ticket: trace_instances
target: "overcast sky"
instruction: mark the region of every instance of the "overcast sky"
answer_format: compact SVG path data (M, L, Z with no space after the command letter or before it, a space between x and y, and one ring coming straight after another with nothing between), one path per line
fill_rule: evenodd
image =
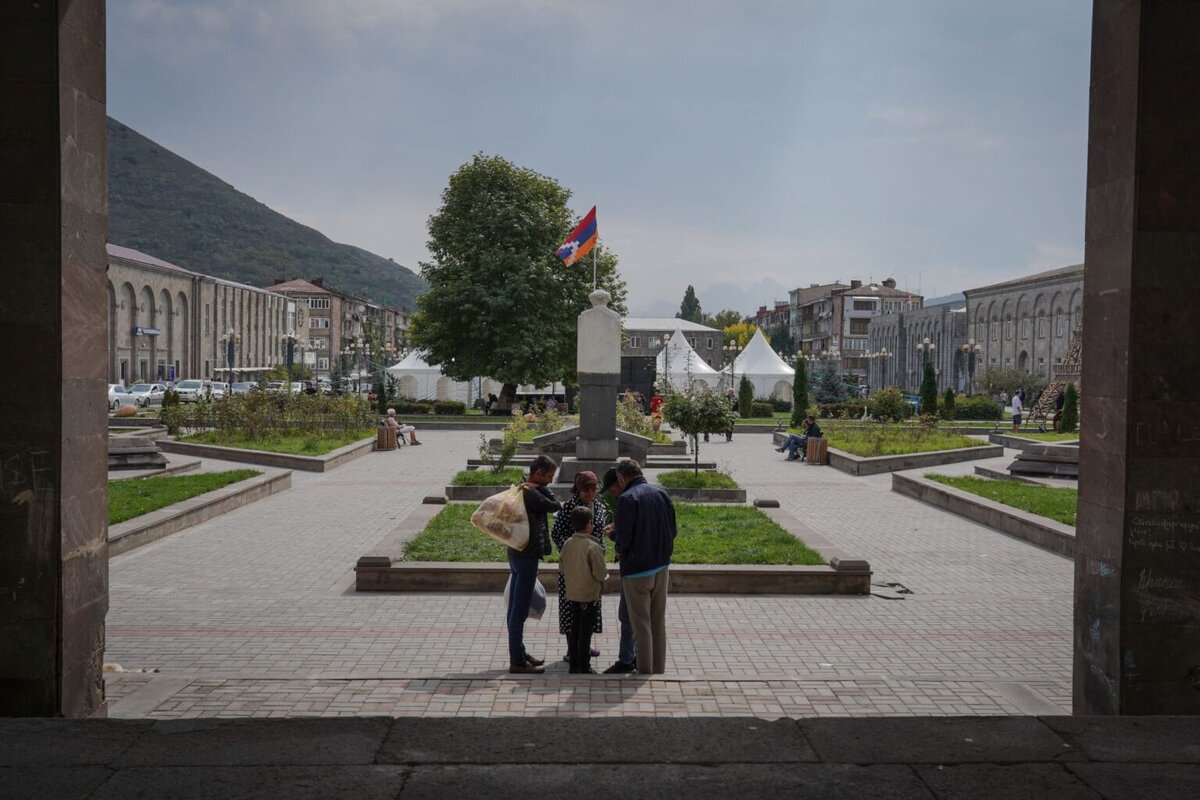
M619 255L635 312L677 311L686 284L694 284L706 311L732 306L744 312L809 282L895 277L901 285L931 296L1082 261L1091 0L845 0L829 1L603 0L108 0L109 114L268 205L341 241L355 244L414 268L425 258L426 225L450 173L477 152L494 153L553 177L572 190L578 215L597 204L600 236Z

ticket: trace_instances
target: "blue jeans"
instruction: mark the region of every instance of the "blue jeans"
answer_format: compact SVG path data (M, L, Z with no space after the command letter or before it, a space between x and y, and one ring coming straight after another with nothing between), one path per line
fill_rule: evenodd
M790 434L785 444L788 458L794 459L799 457L797 453L798 449L806 448L806 438L797 434Z
M509 555L509 565L512 584L510 588L507 615L509 658L510 665L524 664L528 657L523 641L524 626L530 610L530 603L537 577L540 559L525 557L515 557Z
M622 580L621 585L622 586L618 610L619 630L620 628L618 660L627 664L636 664L636 652L635 639L627 608L624 590L624 584Z

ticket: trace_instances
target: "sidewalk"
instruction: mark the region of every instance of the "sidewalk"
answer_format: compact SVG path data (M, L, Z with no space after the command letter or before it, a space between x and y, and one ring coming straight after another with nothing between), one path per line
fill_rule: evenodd
M1200 783L1200 718L993 718L777 720L651 719L538 721L441 719L397 720L376 717L348 720L120 721L0 720L0 783L5 797L103 800L199 798L378 799L454 798L458 799L679 797L695 800L736 797L940 799L965 798L1010 798L1194 800Z
M668 674L641 682L566 676L554 597L543 621L526 626L530 651L548 660L548 673L536 678L506 675L503 609L500 595L373 595L353 593L353 565L430 494L437 494L479 445L473 432L436 431L426 447L370 454L328 474L294 474L292 489L112 560L106 660L127 671L107 675L111 716L162 719L199 717L380 714L422 716L797 716L1057 714L1070 709L1072 562L891 492L889 475L855 479L831 469L784 462L763 433L702 445L701 456L729 469L754 497L769 497L843 551L870 560L877 580L912 592L904 595L881 587L882 597L672 596L667 612L670 637ZM606 598L599 667L608 665L616 652L615 603Z

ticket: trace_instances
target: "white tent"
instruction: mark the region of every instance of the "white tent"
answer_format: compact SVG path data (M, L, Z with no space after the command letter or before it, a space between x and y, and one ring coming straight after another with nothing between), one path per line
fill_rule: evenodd
M754 387L754 397L759 398L773 398L781 400L790 400L794 375L794 369L775 353L759 328L734 363L735 380L740 382L742 375L746 376Z
M693 349L682 331L677 329L666 346L660 351L656 359L656 369L659 380L665 379L678 390L687 389L689 377L693 387L707 386L715 390L719 388L721 381L721 373L709 366Z
M399 384L397 392L401 396L421 400L451 400L468 403L474 400L468 383L454 380L442 374L441 369L430 365L423 360L421 352L413 350L401 361L386 369L387 373L397 379Z

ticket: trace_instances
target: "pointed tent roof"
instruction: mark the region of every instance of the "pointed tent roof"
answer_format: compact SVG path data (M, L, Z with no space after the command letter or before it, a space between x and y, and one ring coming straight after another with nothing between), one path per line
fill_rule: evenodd
M770 377L791 380L796 372L774 352L761 329L757 329L746 347L735 360L734 371L736 375L745 375L751 378L758 377Z
M404 372L436 372L440 373L440 368L429 365L423 358L423 352L418 350L413 350L406 355L404 359L392 366L387 368L387 372L393 374Z
M720 377L720 373L707 364L692 348L682 330L677 328L666 346L661 350L656 358L657 375L665 376L675 385L679 379L685 379L689 372L693 380L698 379L712 386L716 385ZM669 362L670 374L666 374Z

